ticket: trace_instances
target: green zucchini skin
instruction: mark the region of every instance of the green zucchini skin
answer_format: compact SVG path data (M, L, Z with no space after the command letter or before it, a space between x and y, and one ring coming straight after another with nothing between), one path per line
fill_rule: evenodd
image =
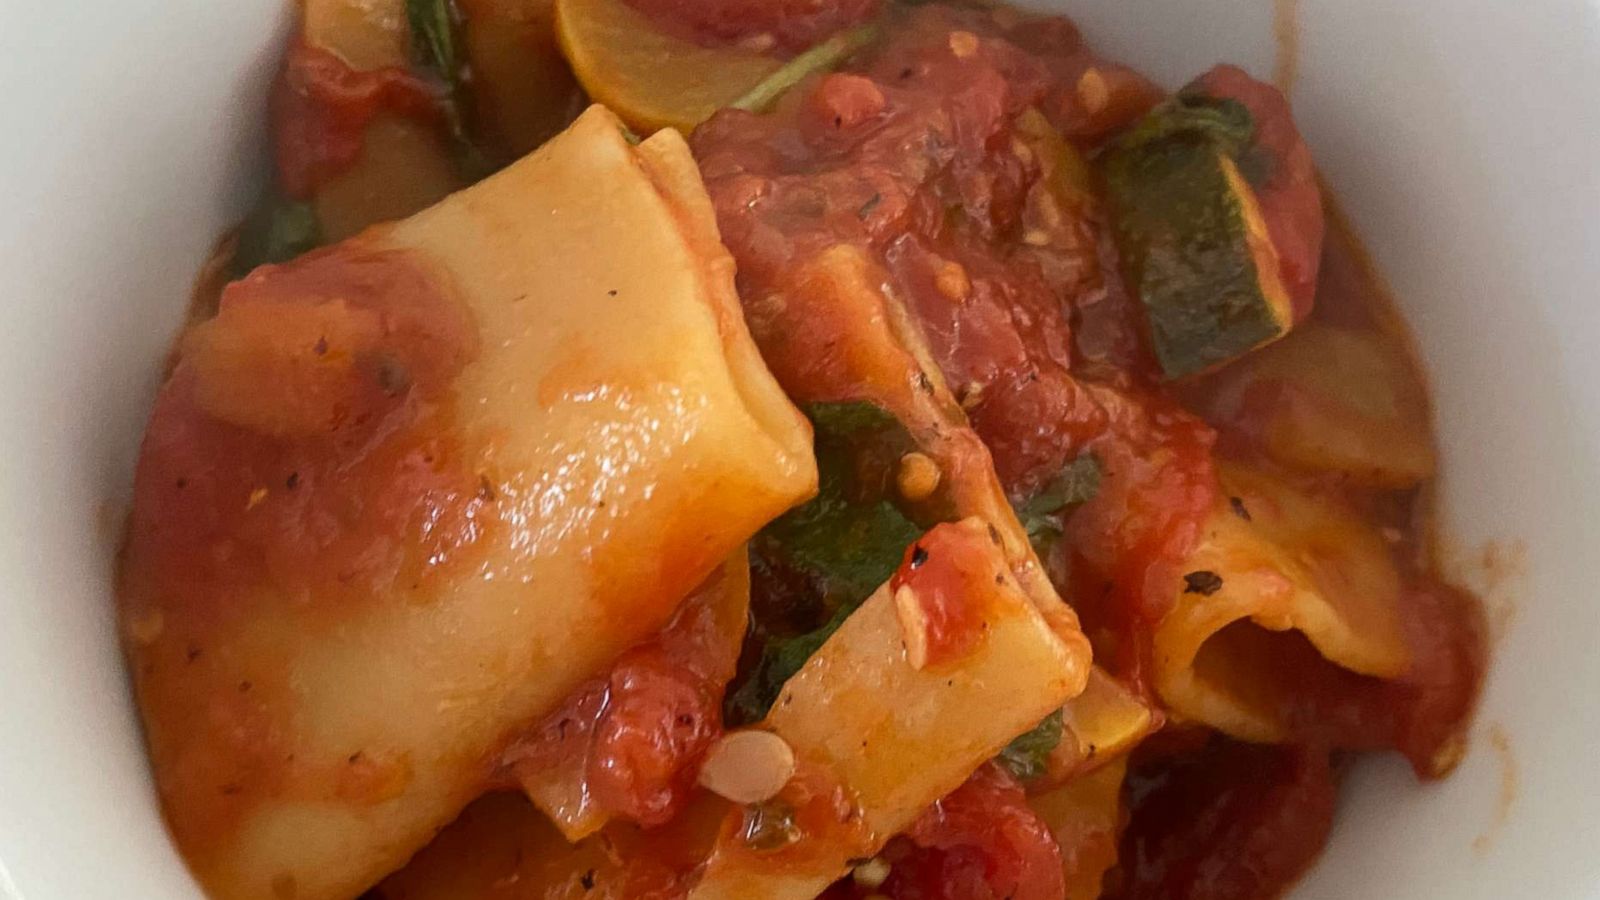
M1126 276L1144 306L1152 347L1166 377L1179 378L1209 370L1287 333L1292 323L1292 311L1254 191L1240 173L1237 161L1249 139L1248 113L1236 105L1194 106L1179 98L1155 110L1102 156L1102 169L1117 242Z

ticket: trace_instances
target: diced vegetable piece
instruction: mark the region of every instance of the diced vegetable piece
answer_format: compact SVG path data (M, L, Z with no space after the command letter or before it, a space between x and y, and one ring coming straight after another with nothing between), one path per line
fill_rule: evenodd
M306 199L314 211L322 239L331 242L347 237L371 224L405 217L430 205L462 185L451 141L437 122L380 105L360 130L360 154L347 168L313 186ZM421 17L423 10L413 7L431 5L429 0L305 0L301 35L306 47L331 53L353 73L413 69L414 44L409 19ZM442 46L454 61L452 35L424 42L438 52ZM289 123L279 119L274 126L281 130ZM309 139L322 140L329 136L314 133Z
M1030 797L1029 804L1050 829L1060 849L1066 890L1064 900L1093 900L1101 896L1104 876L1118 861L1118 844L1123 818L1122 790L1127 768L1127 757L1120 757L1108 765L1047 792Z
M555 32L553 0L458 0L464 19L460 31L473 76L467 87L473 102L474 119L502 156L514 158L532 151L574 119L583 107L583 94L560 51Z
M1249 113L1237 102L1178 97L1154 111L1108 151L1103 164L1107 190L1124 267L1146 310L1153 350L1165 374L1176 379L1212 368L1286 334L1293 321L1293 307L1280 277L1278 259L1254 191L1241 173L1237 157L1251 130Z
M403 218L428 207L462 186L447 146L435 127L403 117L380 113L364 130L362 156L351 168L327 181L316 193L313 203L325 240L338 241L374 224Z
M1197 386L1197 406L1215 423L1254 436L1272 459L1301 471L1339 473L1362 485L1399 489L1414 486L1433 475L1437 459L1429 427L1429 404L1421 375L1399 338L1375 330L1338 327L1313 321L1297 329L1291 336Z
M1318 277L1325 227L1321 188L1309 148L1297 129L1287 98L1274 86L1256 79L1234 65L1218 65L1187 86L1184 92L1239 102L1249 111L1254 127L1252 139L1240 163L1255 190L1267 228L1278 257L1280 275L1294 308L1296 322L1309 315L1318 291Z
M717 110L732 104L784 65L780 58L736 47L707 47L662 32L652 19L628 5L626 0L556 0L557 36L578 79L592 99L609 107L633 128L645 133L669 126L687 133Z

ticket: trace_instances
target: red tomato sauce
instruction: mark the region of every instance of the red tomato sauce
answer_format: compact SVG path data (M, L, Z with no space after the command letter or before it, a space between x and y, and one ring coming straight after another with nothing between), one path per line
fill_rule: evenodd
M280 266L263 267L224 290L218 315L185 335L176 369L158 397L139 461L125 567L128 590L202 620L222 614L260 585L271 584L337 605L339 599L416 592L431 574L466 552L492 524L492 500L451 428L450 398L454 377L476 353L476 332L464 307L420 263L396 251L371 252L349 244Z
M843 28L860 23L876 13L881 0L628 0L634 7L649 15L665 28L706 44L740 43L760 51L776 47L789 52L804 50Z
M1127 288L1092 174L1085 176L1023 117L1036 111L1068 149L1087 159L1164 97L1147 79L1092 54L1070 22L1005 10L932 5L888 10L887 38L837 71L802 83L765 116L724 110L696 131L691 141L732 251L753 332L782 384L812 399L892 395L896 376L917 366L863 336L862 313L876 307L817 277L818 260L836 258L840 246L867 262L866 282L903 307L944 383L989 452L1004 488L1017 501L1026 501L1086 450L1102 467L1098 494L1067 516L1051 567L1095 644L1096 661L1152 698L1149 636L1174 604L1182 565L1221 498L1214 462L1219 436L1160 376L1144 339L1143 310ZM1285 677L1305 686L1283 712L1300 746L1270 750L1225 742L1178 761L1139 805L1127 852L1137 853L1117 896L1271 896L1299 875L1325 839L1333 792L1324 748L1401 750L1423 776L1439 775L1452 763L1480 678L1483 642L1472 599L1413 574L1401 614L1415 661L1408 676L1388 682L1340 671L1294 635L1276 644ZM1190 89L1237 100L1251 112L1256 131L1245 161L1297 320L1310 316L1318 290L1341 295L1365 289L1342 269L1323 274L1324 210L1312 160L1280 92L1231 66L1205 73ZM896 882L890 896L991 896L929 885L961 883L950 856L927 852ZM1413 530L1410 495L1333 487L1381 526ZM926 617L942 626L951 605L938 602ZM1254 766L1268 773L1260 785L1246 779ZM916 578L907 561L894 586ZM1417 544L1409 537L1395 551L1401 558ZM1223 864L1235 844L1246 856Z
M1319 854L1330 830L1336 797L1326 751L1306 746L1267 746L1240 744L1215 736L1197 750L1168 755L1154 743L1136 752L1128 788L1131 819L1122 839L1118 868L1107 877L1106 900L1266 900L1279 896L1299 878Z
M975 568L972 563L989 558L980 549L973 553L972 544L985 540L984 536L958 526L946 524L935 527L907 549L903 562L890 581L890 589L898 595L902 588L908 589L926 624L926 665L933 668L953 665L965 658L981 641L986 626L984 605L976 601L989 595L994 591L993 581L1001 575L988 568Z
M284 66L272 93L271 114L277 172L281 188L294 199L309 199L321 185L345 171L361 158L366 127L380 113L387 112L430 123L443 122L443 97L427 83L401 68L389 67L368 71L354 71L332 52L297 42L287 51Z
M237 657L219 646L265 605L293 605L300 627L313 627L318 615L335 624L354 605L427 599L438 576L465 563L497 523L495 508L453 426L452 385L476 352L476 333L467 312L427 267L405 254L346 245L279 267L264 267L224 289L217 315L184 335L174 371L158 395L138 462L119 590L137 690L152 724L152 763L161 792L186 801L172 806L171 826L192 852L229 833L237 818L277 792L294 759L280 714L294 688L267 628L250 634L264 643ZM383 800L405 784L405 761L360 755L328 774L330 791L354 801ZM161 735L206 735L168 744Z
M1006 771L990 763L976 771L964 784L925 812L904 834L891 841L880 857L892 867L888 879L875 889L843 881L828 897L882 897L894 900L1060 900L1065 890L1062 855L1047 825L1028 806L1023 788Z
M508 779L556 776L580 784L576 792L596 810L647 826L659 826L674 818L688 803L701 759L723 731L721 709L725 687L733 673L743 629L742 620L730 629L720 605L720 574L685 600L666 627L654 638L623 653L607 675L583 683L527 737L503 752L500 763Z
M1100 497L1073 523L1071 545L1117 594L1118 619L1146 623L1159 619L1170 599L1152 588L1188 551L1215 496L1210 429L1165 396L1140 335L1140 313L1120 281L1106 223L1096 205L1067 216L1048 178L1048 148L1018 128L1018 115L1035 108L1082 152L1149 109L1161 95L1135 73L1093 56L1070 23L1007 12L930 6L899 14L884 45L842 71L801 86L770 116L723 111L696 132L692 141L718 212L724 238L739 262L739 280L762 345L807 346L818 352L768 354L781 382L829 394L816 382L839 377L826 350L848 340L823 331L813 341L795 335L840 325L826 316L797 310L775 327L765 298L779 294L808 305L818 293L801 280L810 262L837 244L861 249L919 325L934 362L989 451L1004 487L1016 498L1028 498L1086 449L1096 452L1104 467ZM830 393L843 396L860 385L842 385Z

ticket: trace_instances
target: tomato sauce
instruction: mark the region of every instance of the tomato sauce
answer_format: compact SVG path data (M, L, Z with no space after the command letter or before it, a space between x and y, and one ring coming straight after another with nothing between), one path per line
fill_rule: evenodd
M564 781L577 808L562 811L574 820L584 815L615 816L646 826L659 826L674 818L689 800L700 760L722 733L721 709L725 687L733 672L745 623L729 621L720 573L688 598L656 637L624 653L605 676L583 683L527 737L514 743L499 759L505 781Z
M853 397L885 387L861 384L863 346L856 318L872 304L844 299L836 282L819 291L816 268L845 249L866 266L860 283L876 286L909 317L952 398L991 455L996 473L1014 501L1026 501L1083 452L1092 452L1102 468L1098 494L1067 516L1050 566L1095 644L1096 661L1152 698L1150 635L1174 604L1183 564L1221 500L1215 457L1238 450L1241 431L1227 421L1225 437L1186 404L1194 395L1164 382L1146 346L1142 309L1125 284L1091 164L1101 146L1164 98L1143 76L1096 56L1069 22L1010 11L935 5L887 9L886 39L836 72L804 81L765 116L724 110L694 132L692 143L731 250L752 329L781 383L810 397ZM1442 774L1454 760L1480 677L1483 644L1474 601L1421 574L1408 536L1395 549L1408 581L1400 613L1414 660L1410 674L1390 682L1358 676L1329 664L1295 633L1273 644L1274 664L1304 690L1286 693L1294 748L1254 748L1226 741L1169 757L1159 785L1139 794L1120 896L1271 896L1296 878L1322 846L1333 801L1327 749L1400 749L1425 778ZM1323 318L1351 319L1344 296L1369 289L1343 265L1323 273L1324 210L1313 163L1280 92L1232 67L1219 65L1188 89L1238 101L1250 111L1256 132L1241 167L1255 190L1297 322L1309 317L1320 292L1336 294ZM896 873L890 896L990 896L961 892L958 856L920 849ZM1413 533L1413 499L1405 492L1358 489L1331 481L1317 484L1367 513L1376 526ZM952 605L937 600L924 610L938 645L962 631ZM893 586L917 579L910 555ZM993 848L968 854L995 864ZM899 358L880 370L905 371ZM1236 845L1245 856L1223 863Z
M277 172L280 186L292 198L309 200L319 187L353 166L361 157L366 126L383 111L429 123L443 123L445 98L434 88L402 68L392 67L356 72L332 52L300 43L292 44L272 94L271 114Z
M1104 466L1101 496L1073 523L1071 547L1118 593L1118 619L1147 623L1158 618L1170 600L1154 587L1187 552L1215 496L1210 429L1164 395L1140 335L1140 313L1120 281L1106 223L1091 190L1080 191L1079 208L1064 210L1055 155L1090 153L1096 142L1149 109L1161 96L1137 74L1093 56L1070 23L1009 12L930 6L899 13L885 44L842 71L804 84L767 117L725 110L695 132L693 144L719 215L722 234L739 263L739 280L759 341L766 345L839 346L839 338L820 334L814 342L795 336L830 322L825 316L799 313L775 328L762 298L784 294L806 304L817 293L795 279L831 247L848 246L866 255L917 323L941 374L987 448L1006 490L1025 500L1086 449L1095 451ZM837 376L826 353L768 355L782 382L808 385ZM1040 110L1058 136L1054 145L1017 125L1028 110Z
M927 666L934 669L955 665L973 651L981 641L986 624L984 606L975 600L992 595L994 588L992 582L1001 575L988 568L974 568L972 563L989 558L987 554L969 549L973 543L984 541L984 536L954 525L940 525L931 530L906 550L903 562L889 582L898 603L902 589L906 589L923 623Z
M1106 900L1165 900L1179 896L1191 900L1267 900L1279 896L1303 874L1320 852L1330 830L1336 793L1326 751L1307 746L1280 747L1242 744L1216 736L1198 750L1167 755L1155 744L1136 751L1128 789L1132 817L1122 841L1118 868L1107 877Z
M223 289L217 315L185 333L172 375L157 397L138 462L119 590L135 681L151 723L153 768L163 793L187 799L170 824L192 852L227 833L240 815L277 791L294 762L282 716L293 687L272 627L251 628L252 616L283 603L294 607L301 627L332 623L365 604L428 598L435 579L468 561L499 520L451 414L455 378L476 354L476 331L465 308L425 264L403 253L346 245L279 267L265 267ZM358 756L328 775L332 793L363 803L381 800L403 787L408 775L404 760ZM219 636L236 643L245 627L249 650L233 656L220 651ZM168 745L160 735L208 735Z
M843 28L862 22L877 12L881 0L628 0L634 7L649 15L663 28L706 44L740 43L755 50L780 49L791 53L804 50Z
M1002 768L990 763L976 771L964 784L925 812L903 835L892 840L879 856L892 867L886 880L876 889L843 882L829 897L881 897L896 900L1059 900L1066 892L1061 852L1046 824L1029 808L1023 788Z
M421 265L398 251L370 252L346 245L281 266L265 267L225 288L217 316L185 334L177 366L156 403L138 466L125 572L129 589L202 620L218 615L265 583L319 597L326 604L398 591L415 592L430 574L465 553L493 523L492 502L449 423L453 378L476 354L476 333L465 308Z

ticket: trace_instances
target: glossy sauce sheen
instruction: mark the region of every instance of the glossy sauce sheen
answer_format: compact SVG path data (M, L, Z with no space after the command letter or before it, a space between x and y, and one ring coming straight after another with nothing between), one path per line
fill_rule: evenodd
M935 669L957 666L982 639L986 610L973 600L987 597L992 589L974 582L998 578L986 564L986 556L967 551L971 544L984 538L969 531L951 528L935 528L908 548L902 563L890 580L890 589L898 595L902 589L908 589L925 623L926 665Z

